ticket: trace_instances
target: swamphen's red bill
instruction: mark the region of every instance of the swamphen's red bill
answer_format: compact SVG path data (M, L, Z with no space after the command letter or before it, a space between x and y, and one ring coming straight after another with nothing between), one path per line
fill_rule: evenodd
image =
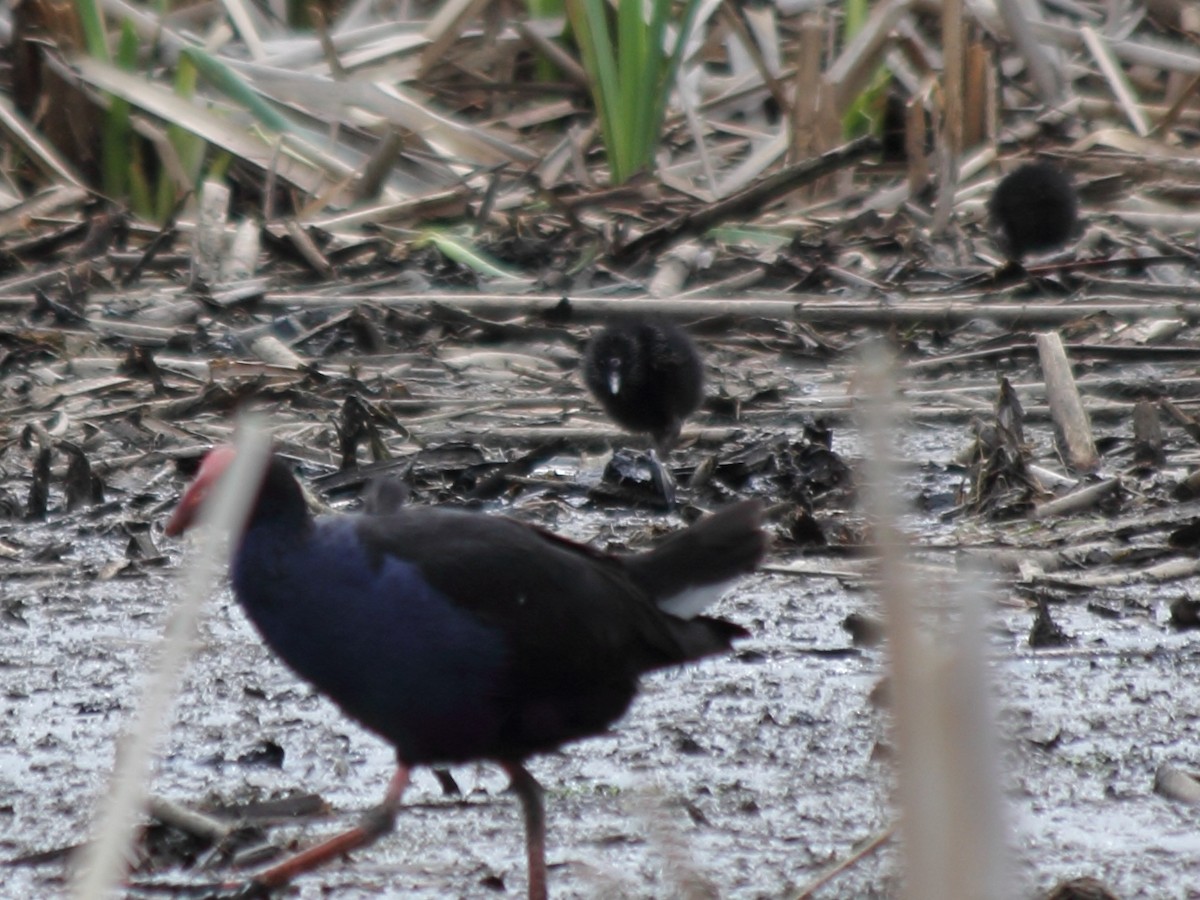
M256 876L259 888L281 885L298 873L377 839L391 828L412 766L482 760L498 762L510 776L525 813L530 898L546 897L543 792L523 764L531 756L604 731L628 709L642 673L725 652L746 631L732 623L698 614L716 598L722 585L756 567L766 548L756 501L735 504L666 539L648 553L612 556L507 518L449 509L403 507L378 515L311 517L296 477L280 458L268 464L230 567L235 596L271 650L351 717L395 745L399 769L382 805L361 826ZM234 456L228 447L207 456L167 528L177 534L191 525L203 501Z
M195 478L183 496L164 529L166 536L179 536L194 524L202 506L217 482L235 458L236 452L235 447L222 445L210 450L204 458Z

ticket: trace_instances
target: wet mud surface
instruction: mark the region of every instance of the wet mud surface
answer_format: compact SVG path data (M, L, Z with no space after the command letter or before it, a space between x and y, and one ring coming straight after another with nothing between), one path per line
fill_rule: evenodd
M839 590L834 580L755 576L723 602L722 612L756 632L734 657L647 679L641 698L616 731L536 762L532 769L548 789L552 885L557 896L786 896L815 872L890 821L886 721L866 700L883 667L880 651L853 649L839 622L864 601ZM1030 616L1013 611L993 621L1008 790L1023 894L1063 877L1094 873L1125 896L1187 896L1197 885L1190 864L1199 843L1190 815L1151 793L1157 764L1194 758L1200 651L1149 615L1138 623L1098 623L1087 614L1058 616L1078 646L1048 653L1021 649ZM7 709L0 757L7 856L68 846L86 838L89 810L108 781L117 733L129 715L174 589L171 571L132 581L66 581L7 590L3 675ZM335 811L327 820L308 820L274 835L276 841L311 842L378 800L391 772L388 746L351 725L268 656L224 590L212 604L153 786L155 793L195 805L239 803L305 791L319 793ZM448 800L428 772L418 777L396 833L347 863L305 877L295 891L302 897L522 895L524 876L520 815L498 770L480 765L455 770L464 799ZM833 882L824 896L890 896L895 886L895 855L886 849ZM4 896L49 896L61 892L61 862L2 869ZM119 543L93 538L70 555L86 566L122 552Z
M548 791L550 886L556 897L787 897L894 820L888 715L869 700L886 667L885 649L855 647L841 623L849 613L879 612L868 582L841 574L851 558L834 546L807 551L787 540L778 521L771 564L803 560L818 571L803 575L763 572L743 581L715 610L754 633L731 657L645 678L641 697L613 732L532 761L531 770ZM1034 613L1005 587L988 618L1012 853L1012 897L1035 896L1064 878L1093 875L1123 897L1186 897L1200 892L1194 861L1200 845L1192 810L1154 794L1154 773L1164 762L1187 768L1198 756L1200 653L1192 633L1171 629L1166 605L1198 587L1192 577L1153 592L1137 587L1102 592L1108 615L1083 596L1053 606L1054 619L1073 640L1060 648L1033 650L1027 640ZM172 602L185 546L158 540L166 558L126 567L128 534L112 525L112 509L62 511L53 501L45 524L5 524L0 537L24 548L57 548L0 588L0 686L5 698L0 744L0 857L19 863L0 868L0 897L51 897L65 894L65 850L86 840L97 800L108 787L118 736L130 720ZM151 787L152 794L205 810L314 793L328 805L329 814L268 825L269 838L281 847L306 846L348 824L381 797L393 769L390 748L352 724L269 656L222 584L214 592ZM315 898L524 896L525 866L520 813L499 769L481 764L453 770L463 797L446 797L430 772L418 773L395 833L347 861L301 878L288 896ZM959 428L920 426L906 435L904 496L914 500L953 494L963 477L950 461L964 438ZM557 504L550 527L579 539L622 542L649 523L668 531L683 524L676 515L575 503ZM898 853L889 844L820 890L820 897L892 897L899 887ZM915 506L905 525L917 541L946 562L965 526ZM164 891L137 890L129 896L185 896L178 886L229 876L223 862L211 873L150 865L136 877ZM550 458L533 475L595 483L608 455L601 450ZM184 479L164 464L153 478L161 499L143 512L159 525ZM832 450L852 462L861 455L852 429L835 431ZM527 508L496 502L488 507L539 518ZM806 382L800 390L812 401L826 388ZM685 446L676 462L691 462L695 451Z

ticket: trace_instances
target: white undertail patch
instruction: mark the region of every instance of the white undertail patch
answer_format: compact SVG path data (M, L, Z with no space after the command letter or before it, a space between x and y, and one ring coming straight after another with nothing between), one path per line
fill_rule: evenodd
M664 612L681 619L691 619L709 607L724 595L737 579L731 579L717 583L690 587L680 592L658 600L656 605Z

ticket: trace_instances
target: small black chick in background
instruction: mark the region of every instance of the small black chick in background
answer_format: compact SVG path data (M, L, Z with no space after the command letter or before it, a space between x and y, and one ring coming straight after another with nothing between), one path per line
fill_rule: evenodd
M1041 161L1022 165L1001 179L989 201L989 215L999 233L1001 245L1012 261L1019 262L1026 254L1046 252L1065 245L1075 230L1078 216L1078 197L1069 175L1054 163Z

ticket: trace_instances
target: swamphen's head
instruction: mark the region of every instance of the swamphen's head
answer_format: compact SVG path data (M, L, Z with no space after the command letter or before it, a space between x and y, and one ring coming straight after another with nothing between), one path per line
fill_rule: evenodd
M249 513L249 523L271 518L289 520L298 523L309 516L303 492L286 462L272 454L257 488L257 495ZM166 536L179 536L195 524L203 507L237 456L237 450L231 445L218 445L205 455L194 479L188 487L164 529Z
M233 461L236 455L235 447L228 445L222 445L214 448L205 455L193 481L186 490L164 529L166 536L178 536L194 525L202 507L217 483Z

